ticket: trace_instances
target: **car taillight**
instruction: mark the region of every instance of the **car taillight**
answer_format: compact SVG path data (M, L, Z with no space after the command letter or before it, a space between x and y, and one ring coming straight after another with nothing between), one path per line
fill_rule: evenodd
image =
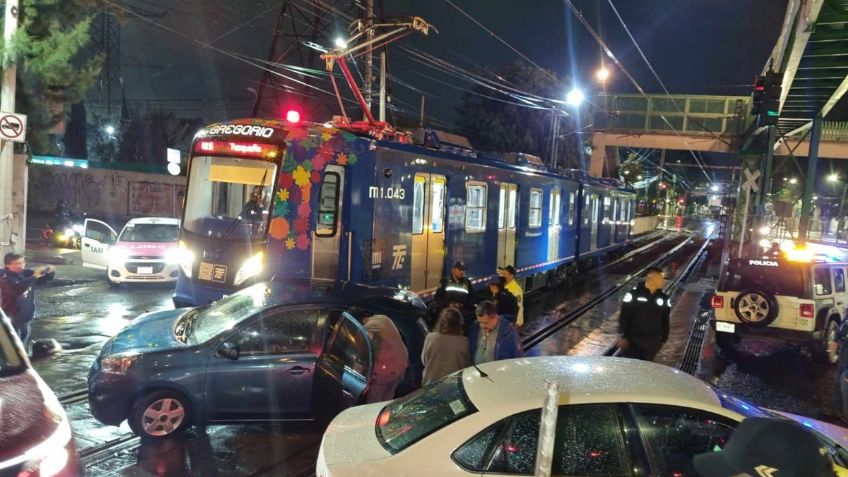
M799 311L800 317L805 318L814 318L815 313L815 309L813 304L801 304Z
M723 308L724 306L724 297L722 296L717 295L713 295L711 299L711 306L714 308Z

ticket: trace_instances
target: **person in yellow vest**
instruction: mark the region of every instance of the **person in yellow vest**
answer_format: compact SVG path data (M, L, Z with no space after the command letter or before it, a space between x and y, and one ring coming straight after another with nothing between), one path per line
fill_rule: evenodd
M504 288L512 294L516 299L518 306L518 310L515 323L515 326L520 328L524 323L523 291L521 287L515 279L516 269L511 265L506 265L508 266L498 268L499 275L504 278Z

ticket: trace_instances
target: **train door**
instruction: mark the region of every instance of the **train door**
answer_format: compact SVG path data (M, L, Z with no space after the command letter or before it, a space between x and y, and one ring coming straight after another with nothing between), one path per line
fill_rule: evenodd
M557 259L559 255L561 223L561 189L555 188L550 193L549 205L548 252L548 262Z
M611 243L616 243L621 241L619 237L619 226L620 222L618 217L619 205L619 199L616 195L611 195L612 205L611 213L609 221L611 229Z
M498 247L497 266L501 267L514 264L516 237L517 192L518 188L517 184L501 183L499 193L498 236Z
M445 258L445 224L446 180L445 176L432 174L420 173L415 175L413 187L412 255L411 271L412 281L411 285L413 290L420 291L436 287L442 277Z
M343 201L344 168L336 165L328 165L319 192L318 208L316 216L316 227L313 235L312 276L316 278L338 279L340 248L342 236L341 217Z
M598 247L598 228L599 226L598 221L601 211L599 205L599 194L590 194L590 213L591 221L590 225L591 229L591 236L590 238L591 250L596 250Z

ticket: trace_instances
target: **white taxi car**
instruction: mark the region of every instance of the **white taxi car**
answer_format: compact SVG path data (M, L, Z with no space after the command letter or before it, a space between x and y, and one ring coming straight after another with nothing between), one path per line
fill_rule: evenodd
M114 285L125 283L175 282L178 275L179 258L178 254L179 220L174 218L144 217L129 220L118 235L110 225L95 219L85 219L81 250L83 265L87 267L105 270L108 283Z
M653 363L619 358L558 356L497 361L460 371L398 400L348 409L334 419L324 435L316 466L317 477L414 476L534 475L542 407L548 380L559 384L560 395L551 475L636 475L694 476L693 455L721 449L737 426L747 416L791 417L816 431L829 450L835 465L844 466L848 459L848 429L797 416L778 415L719 392L703 382L680 371Z
M837 362L838 329L844 318L848 301L848 289L846 285L846 275L848 264L807 260L765 259L734 259L730 261L719 281L717 289L711 300L715 315L716 344L731 355L745 336L811 345L812 350L825 360L833 364Z

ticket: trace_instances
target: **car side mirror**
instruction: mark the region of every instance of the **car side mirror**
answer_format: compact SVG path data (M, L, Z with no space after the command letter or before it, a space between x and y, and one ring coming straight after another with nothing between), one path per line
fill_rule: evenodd
M218 349L216 353L219 356L232 360L236 360L239 358L240 352L238 345L234 343L230 342L224 342Z

